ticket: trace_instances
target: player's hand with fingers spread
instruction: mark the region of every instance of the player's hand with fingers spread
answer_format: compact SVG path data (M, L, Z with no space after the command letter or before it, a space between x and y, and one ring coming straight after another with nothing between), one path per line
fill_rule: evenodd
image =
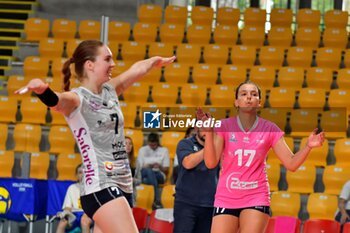
M48 88L48 84L43 82L43 80L39 79L33 79L29 81L27 85L19 89L14 92L16 94L24 94L29 91L32 91L36 93L37 94L41 94Z
M213 117L209 114L211 113L205 113L202 108L197 108L196 115L198 121L200 121L204 122L208 120L211 120L209 119ZM203 132L212 132L213 128L214 127L204 127L203 125L202 129L203 127Z
M156 56L151 58L154 60L153 67L157 67L159 68L163 66L167 65L175 61L176 57L176 56L169 57L163 58L165 57Z
M325 135L323 131L317 134L318 129L317 128L313 130L313 131L308 138L307 144L307 147L312 148L318 147L322 146L325 139Z

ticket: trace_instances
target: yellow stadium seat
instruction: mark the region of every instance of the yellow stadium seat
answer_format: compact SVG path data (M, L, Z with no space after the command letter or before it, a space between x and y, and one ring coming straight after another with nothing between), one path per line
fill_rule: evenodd
M226 7L220 7L219 9L218 7L216 21L217 26L219 25L232 26L237 28L239 20L240 20L240 9L236 8Z
M316 57L316 61L317 67L327 68L334 69L338 69L340 66L342 55L342 51L341 49L333 48L329 48L323 47L325 48L321 48L317 49Z
M247 26L245 26L240 32L240 37L242 45L251 46L260 47L264 45L265 35L265 31L263 27Z
M12 151L0 150L0 167L1 165L0 173L0 177L4 178L7 177L9 178L12 177L12 169L14 165L14 161L15 157L14 156L14 152Z
M216 26L214 31L213 38L215 43L221 45L228 45L232 46L236 44L237 43L238 35L238 28L239 27L235 26L224 25L221 24Z
M346 109L344 108L342 109L333 109L329 111L326 111L322 112L321 124L321 128L326 132L326 137L329 138L342 138L346 137L346 133L348 125L347 123L348 119Z
M0 114L0 122L13 123L17 122L16 121L17 103L17 99L10 96L0 96L0 112L5 113L7 114Z
M172 104L176 104L176 100L178 99L179 91L177 85L166 83L153 83L151 89L152 87L152 94L153 102L157 104L162 104L162 103L171 105Z
M237 45L232 47L231 56L232 64L235 65L239 65L248 67L254 65L256 58L256 48L252 46Z
M270 89L269 100L270 106L273 108L284 108L284 107L292 109L294 107L296 96L296 89L292 88L276 87Z
M48 153L44 152L34 152L30 153L30 172L29 176L30 178L39 179L48 179L48 171L50 162L50 158Z
M345 108L348 110L350 110L350 101L349 103L350 95L350 90L344 89L331 89L329 95L328 102L331 109L334 108Z
M183 84L188 83L189 75L189 66L188 64L178 63L173 63L169 65L167 65L164 69L164 77L167 83L172 83Z
M325 187L324 193L329 194L335 195L339 195L345 183L349 180L350 176L350 167L348 166L331 165L325 167L323 175L323 180Z
M48 19L40 18L28 18L25 22L24 26L25 38L26 40L31 41L39 41L40 39L48 37L49 32L50 28L50 23Z
M175 185L172 185L168 184L170 185L165 185L163 188L161 196L161 202L163 206L163 208L174 208L174 199L175 189Z
M303 8L305 9L300 9L297 13L296 19L298 27L299 28L307 27L310 28L318 28L320 25L321 14L319 10L315 10L309 9Z
M344 29L347 27L348 21L348 12L335 9L331 10L329 10L325 12L324 17L324 21L326 29L329 28L337 28Z
M206 26L211 27L213 20L214 15L214 11L213 8L205 6L194 6L192 9L191 17L192 21L193 24L198 25L202 25Z
M131 26L129 22L116 21L112 21L110 22L109 23L109 31L108 29L109 36L109 40L112 41L120 41L118 42L126 41L128 40L130 36Z
M32 92L30 91L21 95L15 94L14 92L27 84L31 79L30 77L19 76L15 75L11 75L10 77L9 75L7 82L7 86L8 96L16 100L16 101L21 100L24 98L27 98L31 96Z
M148 53L149 57L158 56L169 57L174 55L174 47L172 44L168 43L150 43L149 46Z
M291 111L290 124L292 131L291 136L294 137L305 137L309 136L312 131L316 128L317 128L318 121L319 109L297 109Z
M136 128L141 126L141 114L142 114L139 109L141 108L139 107L138 107L136 103L121 101L119 102L123 113L124 119L124 127L129 128ZM136 119L138 113L138 122L136 122L135 123ZM137 123L137 125L135 124Z
M297 67L280 67L278 73L278 82L280 87L290 87L299 89L302 88L304 80L304 75L305 71L303 68Z
M23 98L21 104L21 111L20 109L22 116L22 123L45 124L46 122L46 116L48 107L41 102L38 97L29 97L27 98Z
M49 59L44 57L32 56L27 56L24 61L23 67L24 75L25 77L38 78L46 77L48 73L49 67Z
M162 137L161 144L169 150L169 155L171 159L174 159L176 155L176 152L177 144L184 138L185 134L184 132L172 131L165 131L164 133L163 131Z
M324 88L322 89L328 90L332 87L331 86L333 79L333 70L332 70L329 68L322 68L316 67L312 67L307 69L306 76L307 87L320 88Z
M137 22L139 23L135 23L133 27L133 32L134 40L138 42L142 42L146 43L155 42L157 37L158 29L158 25L156 24L145 23Z
M146 44L141 42L131 41L127 41L122 43L122 48L121 55L122 53L122 58L124 61L133 62L139 61L144 59L146 55Z
M124 100L130 102L134 102L143 103L148 102L150 96L149 83L139 82L134 82L123 94Z
M266 164L266 171L268 179L269 184L269 188L270 192L277 191L279 190L278 185L280 178L280 164L277 162L272 162L269 160Z
M8 137L8 125L4 123L0 123L0 150L5 150L6 148L6 144Z
M64 114L62 114L58 112L53 110L49 110L52 118L51 124L54 125L67 125L67 123L63 115Z
M69 127L67 126L59 126L55 125L51 126L48 138L50 146L49 152L57 154L62 153L74 153L75 151L75 140L71 131Z
M257 84L262 88L266 88L269 89L273 88L276 77L276 71L273 67L257 66L252 66L250 70L250 74L249 79L253 82Z
M325 219L334 220L334 217L336 213L338 205L338 199L336 195L331 195L323 193L311 193L309 196L307 204L307 211L309 214L309 218L312 219Z
M196 44L178 44L176 50L176 55L177 59L176 61L180 63L184 63L188 64L199 63L201 55L201 46Z
M161 23L162 15L162 7L159 5L147 4L143 4L139 6L138 11L138 21L142 23L159 24Z
M298 101L300 108L317 108L322 109L325 105L326 97L326 93L324 89L318 88L301 88L299 92L299 96Z
M54 19L52 27L52 33L54 38L58 38L66 40L75 38L75 37L77 30L77 25L75 20L71 20L59 18L58 19Z
M182 103L183 105L192 106L203 106L205 103L206 98L207 94L207 91L205 86L198 85L192 84L183 84L181 88L181 97Z
M58 57L56 58L52 58L51 68L51 72L52 76L56 78L57 79L63 79L63 75L62 70L64 64L67 60L67 58L62 58ZM63 81L61 80L60 80L61 82Z
M337 79L336 79L338 87L341 89L345 89L349 87L350 87L350 69L346 68L348 69L339 69L337 72Z
M247 27L247 26L252 27L258 27L263 28L265 27L266 15L266 10L263 9L250 7L251 8L246 8L246 10L244 12L244 26Z
M309 164L313 166L318 166L325 167L327 163L328 148L329 148L327 139L326 138L322 146L321 147L313 148L310 152L307 158L304 163L305 164ZM301 148L305 147L308 139L307 137L303 137L300 144L300 148Z
M29 124L16 124L14 129L14 133L13 135L15 144L14 151L23 152L30 152L34 151L35 152L40 151L39 146L41 139L41 128L39 125Z
M271 11L270 15L270 19L271 27L276 27L291 28L293 17L293 13L291 9L279 8L273 8Z
M345 49L347 45L348 39L348 37L346 29L332 28L326 28L323 33L323 37L322 38L323 44L325 47L334 48Z
M182 42L184 38L185 27L182 25L175 24L171 24L165 23L160 26L160 39L162 43L178 44L182 43Z
M142 131L137 129L125 129L124 131L126 136L130 137L133 141L134 147L134 151L137 152L138 152L140 148L144 145L144 137Z
M224 45L213 44L209 44L204 46L204 63L209 64L221 64L219 65L227 64L229 56L229 53L228 46Z
M50 38L44 38L39 40L39 51L40 57L46 57L51 58L58 57L62 57L64 49L64 42L62 39Z
M57 156L57 162L56 166L58 175L57 180L68 180L75 181L77 180L76 173L76 167L82 163L81 155L77 153L62 153Z
M291 110L290 109L284 108L265 108L260 110L260 117L263 117L261 118L266 119L273 122L283 131L286 125L287 116L287 112Z
M298 214L300 209L301 203L301 198L299 193L296 193L284 191L281 191L277 192L273 192L271 195L271 204L272 216L289 216L298 218Z
M279 67L283 65L284 58L284 54L285 52L283 48L279 47L267 46L265 46L260 48L259 57L260 65L265 66L270 66Z
M89 39L100 40L101 23L99 21L91 20L81 20L79 24L79 30L78 28L79 35L81 40L87 40Z
M222 67L221 65L220 77L221 83L225 85L230 85L237 86L241 83L247 80L247 70L245 66L229 65L223 65Z
M192 79L195 84L200 84L215 85L217 81L218 75L218 66L214 64L194 64L193 66L192 75Z
M224 119L231 116L236 113L230 114L230 113L232 109L232 105L225 103L227 104L222 104L215 106L206 106L202 108L204 112L206 112L210 114L213 118L218 119Z
M277 27L272 27L268 33L268 43L270 46L281 47L285 48L291 46L293 38L293 36L291 28Z
M321 33L319 28L298 28L295 34L295 38L296 46L301 47L307 47L313 49L315 49L319 47L321 39Z
M187 32L186 36L188 43L193 44L209 44L211 37L211 26L201 25L192 24L187 28Z
M234 89L231 84L229 85L214 85L210 87L210 95L211 105L216 106L234 106Z
M316 167L311 165L303 164L295 172L287 171L286 174L286 178L288 185L288 192L293 192L306 194L307 193L313 193L314 189L314 185L316 178Z
M164 13L165 23L176 24L182 25L185 26L187 22L188 14L188 12L187 7L184 6L168 5L166 8Z
M46 77L48 78L43 78L42 80L47 83L48 83L51 89L56 92L62 92L63 88L63 78L60 78L56 77L58 78Z
M77 39L67 39L69 40L65 40L67 41L66 48L66 53L68 58L71 58L73 54L73 53L76 48L82 41L83 40Z
M277 156L272 149L270 149L267 156L268 156L267 159L268 159L268 163L275 163L282 164L282 163L278 157ZM286 143L292 152L294 151L294 139L291 137L284 137L284 139ZM281 128L282 130L284 129L282 128ZM285 111L284 109L283 111Z
M154 199L155 194L154 193L154 187L151 185L142 184L137 186L136 187L136 207L138 207L146 209L148 213L151 213L152 211L152 207Z
M297 67L301 67L306 68L310 67L312 62L313 52L311 48L295 47L292 47L288 48L287 58L288 66Z
M334 154L337 166L350 166L350 139L348 138L341 138L335 140L334 150Z

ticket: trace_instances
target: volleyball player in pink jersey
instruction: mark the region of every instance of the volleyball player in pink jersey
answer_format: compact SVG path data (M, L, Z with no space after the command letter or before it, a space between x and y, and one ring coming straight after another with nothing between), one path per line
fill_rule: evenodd
M291 171L296 171L299 166L304 162L312 148L321 146L324 140L324 132L316 134L317 128L311 133L305 146L301 150L294 154L289 148L286 143L283 136L284 132L273 123L257 116L257 110L261 105L261 92L258 86L251 82L247 81L239 85L235 94L235 106L238 112L237 116L221 120L221 127L215 129L211 128L207 129L204 151L204 157L205 163L208 168L214 168L221 160L221 174L219 178L215 199L214 206L213 220L211 230L212 233L237 233L239 228L240 233L264 233L270 214L270 208L269 187L266 170L266 159L269 149L272 148L285 167ZM211 116L199 109L197 113L197 119L206 120Z

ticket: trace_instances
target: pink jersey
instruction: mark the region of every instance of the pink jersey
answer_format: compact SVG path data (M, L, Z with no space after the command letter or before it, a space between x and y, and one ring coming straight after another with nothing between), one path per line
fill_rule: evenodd
M245 132L242 127L238 117L233 117L222 120L221 127L216 129L217 134L224 139L224 147L221 164L222 168L218 183L214 206L224 208L241 208L255 206L270 206L269 187L266 170L266 159L267 153L271 147L275 145L279 139L283 136L284 132L273 123L262 118L258 118L251 129Z

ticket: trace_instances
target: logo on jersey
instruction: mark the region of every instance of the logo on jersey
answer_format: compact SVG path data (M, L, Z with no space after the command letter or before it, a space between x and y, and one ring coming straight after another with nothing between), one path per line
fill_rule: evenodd
M105 171L107 176L112 176L114 175L113 170L114 167L113 163L109 161L105 161L104 164Z
M233 172L227 177L226 182L226 187L229 192L232 190L238 189L239 190L245 190L254 189L258 188L258 181L241 181L239 178L239 173L235 172Z
M161 112L160 114L159 110L158 108L156 112L144 112L143 116L144 122L144 128L160 128L160 120Z
M229 140L229 142L237 142L237 140L234 133L231 133Z

